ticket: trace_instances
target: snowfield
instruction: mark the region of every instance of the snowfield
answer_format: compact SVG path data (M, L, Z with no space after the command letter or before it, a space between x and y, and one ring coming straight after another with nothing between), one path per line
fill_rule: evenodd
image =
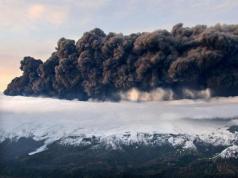
M15 97L0 95L0 142L4 142L7 138L15 142L20 138L32 138L37 141L44 141L43 145L37 149L28 153L31 155L47 150L47 146L55 142L65 145L71 145L90 144L92 139L114 149L120 149L120 144L131 144L135 143L146 144L159 144L168 143L174 146L178 146L184 149L189 149L196 150L194 143L195 140L200 140L205 143L216 145L222 145L227 147L218 156L223 158L238 157L238 146L236 145L238 140L238 132L226 130L231 126L238 125L238 97L224 98L216 98L204 100L186 100L164 101L142 102L128 102L124 101L116 103L110 102L99 102L93 101L87 102L62 100L45 98L41 98L23 97L19 96Z

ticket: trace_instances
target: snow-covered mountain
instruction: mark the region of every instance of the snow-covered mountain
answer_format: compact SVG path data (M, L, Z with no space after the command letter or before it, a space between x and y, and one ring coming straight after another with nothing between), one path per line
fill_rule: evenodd
M197 143L210 144L214 146L221 146L225 148L211 157L214 158L220 157L223 158L238 157L238 128L235 127L238 125L238 98L217 98L206 100L187 100L143 102L144 103L132 102L118 102L120 103L90 101L92 102L70 101L54 99L23 97L12 97L1 95L0 120L0 142L2 143L7 140L15 142L22 138L30 138L42 144L27 153L33 155L44 151L48 149L49 145L55 144L75 146L86 145L92 145L96 149L101 146L112 149L121 149L121 145L168 145L184 150L197 150Z

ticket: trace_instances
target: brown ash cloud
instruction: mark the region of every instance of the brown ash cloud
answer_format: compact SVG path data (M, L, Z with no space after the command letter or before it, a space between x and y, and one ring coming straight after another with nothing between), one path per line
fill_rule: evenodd
M22 76L14 78L4 92L7 95L42 96L84 100L92 99L103 100L121 100L121 93L126 93L133 89L146 93L160 89L173 92L173 99L188 98L185 90L197 92L209 89L211 96L234 96L238 94L238 25L217 25L210 27L203 25L198 25L194 27L183 27L183 24L176 24L171 31L162 30L124 35L120 33L113 33L105 34L102 30L97 28L85 33L77 42L69 39L61 38L58 42L56 49L52 54L45 62L31 57L24 57L19 68L23 71Z

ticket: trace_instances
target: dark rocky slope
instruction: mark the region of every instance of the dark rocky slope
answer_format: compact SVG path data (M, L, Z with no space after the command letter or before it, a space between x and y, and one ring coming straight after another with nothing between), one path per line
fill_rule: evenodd
M74 146L57 144L57 142L50 145L46 151L29 156L27 151L30 149L35 149L38 143L29 138L25 138L14 142L7 140L1 143L0 144L0 153L1 157L0 162L0 177L11 176L22 178L78 178L85 177L89 178L112 177L119 178L123 177L125 178L140 177L153 178L157 177L164 178L212 178L228 178L237 177L238 173L238 159L234 158L225 159L217 158L213 158L215 154L220 152L224 147L199 142L195 143L197 150L182 149L181 147L175 147L169 144L147 145L143 144L121 145L121 149L113 149L102 146L96 147L96 143Z

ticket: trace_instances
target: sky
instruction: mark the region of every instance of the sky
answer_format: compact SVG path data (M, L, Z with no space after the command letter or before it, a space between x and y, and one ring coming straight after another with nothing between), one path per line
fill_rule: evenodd
M0 0L0 65L0 91L3 91L14 77L18 76L22 73L19 68L20 62L24 56L32 56L38 59L46 60L55 49L58 39L62 37L73 39L77 41L85 32L91 30L97 26L106 32L115 32L127 34L145 31L153 31L159 29L165 29L169 30L176 24L181 22L186 26L193 26L197 24L214 25L218 23L225 24L238 24L238 0L76 0Z

